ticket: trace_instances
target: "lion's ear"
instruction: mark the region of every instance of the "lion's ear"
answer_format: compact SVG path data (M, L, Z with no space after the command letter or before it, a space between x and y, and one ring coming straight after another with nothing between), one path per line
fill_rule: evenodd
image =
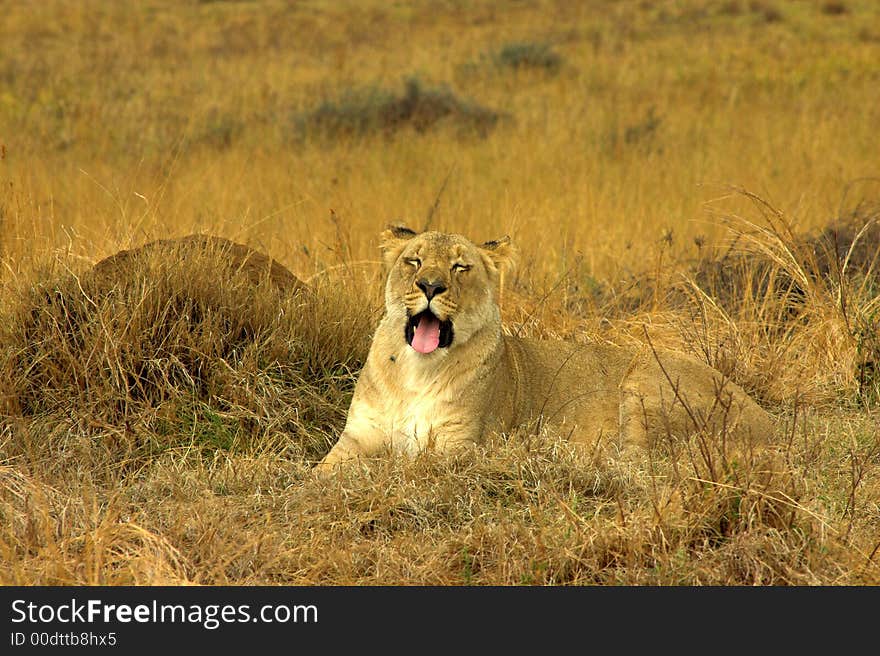
M391 267L397 259L409 240L416 236L416 232L402 225L391 225L384 231L380 234L380 246L384 263L387 268Z
M515 267L518 256L518 252L511 242L509 235L502 238L485 242L479 248L484 261L490 273L496 274L504 274L509 272Z

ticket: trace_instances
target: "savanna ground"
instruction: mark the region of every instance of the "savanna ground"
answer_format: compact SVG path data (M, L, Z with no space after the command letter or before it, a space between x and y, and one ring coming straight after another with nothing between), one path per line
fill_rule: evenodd
M880 244L880 9L874 0L385 2L378 1L226 2L0 1L0 33L0 584L877 584L880 580L880 508L878 248ZM742 384L775 418L774 468L758 453L731 450L722 435L696 435L691 442L626 461L603 449L581 454L553 435L526 427L469 456L377 460L327 480L316 480L309 470L337 438L373 326L381 312L376 234L391 221L455 231L481 241L509 233L522 252L518 272L505 281L503 312L508 331L575 340L664 344L696 354ZM196 232L222 236L268 253L313 288L302 295L227 268L224 251L158 250L109 276L95 276L92 265L121 249Z

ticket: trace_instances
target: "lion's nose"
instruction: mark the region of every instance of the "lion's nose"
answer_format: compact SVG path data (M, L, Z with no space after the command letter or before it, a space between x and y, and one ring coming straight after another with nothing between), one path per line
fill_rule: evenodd
M445 292L447 288L442 282L432 282L425 279L421 279L415 283L424 293L426 297L429 301L435 296Z

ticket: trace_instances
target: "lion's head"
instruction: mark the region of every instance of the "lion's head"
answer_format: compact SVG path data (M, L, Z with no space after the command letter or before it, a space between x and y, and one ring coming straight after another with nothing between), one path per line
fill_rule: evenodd
M461 235L429 231L419 234L402 226L394 226L382 233L381 246L388 271L385 290L386 316L391 322L399 322L401 339L420 354L445 353L451 348L464 343L480 330L487 327L500 330L500 317L496 296L501 274L512 265L515 253L508 238L487 242L479 247Z

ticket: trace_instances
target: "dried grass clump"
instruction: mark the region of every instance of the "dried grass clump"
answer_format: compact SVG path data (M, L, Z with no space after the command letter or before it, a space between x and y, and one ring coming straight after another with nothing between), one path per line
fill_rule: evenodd
M861 207L815 234L800 234L786 215L759 197L744 190L761 217L756 221L738 218L732 221L734 245L718 259L703 259L686 278L687 284L680 288L692 308L693 328L686 329L689 339L699 346L709 363L728 371L735 362L753 360L750 388L758 389L765 398L790 401L797 397L812 403L874 403L877 399L876 362L880 361L880 343L877 339L880 235L880 216L872 207Z
M880 215L875 205L863 204L812 234L799 231L790 217L750 191L739 190L739 196L751 202L756 217L730 216L726 218L732 236L729 244L719 251L703 250L696 259L670 257L653 269L633 276L631 281L617 287L605 283L581 301L603 315L630 327L634 339L643 340L646 327L667 345L693 353L767 403L776 404L874 405L880 397L880 381L877 373L880 360L880 304Z
M736 226L732 243L720 257L705 256L697 264L693 279L729 312L737 312L767 295L777 296L788 317L796 318L808 304L810 293L827 293L830 287L842 286L844 279L857 288L867 287L868 292L877 288L880 260L880 208L861 206L833 221L816 234L798 234L784 216L757 196L753 196L764 218L774 217L768 228L760 228L754 223L744 222Z
M266 281L282 293L308 292L308 286L276 260L247 246L213 235L194 234L178 239L168 239L152 241L136 248L120 251L99 261L86 276L90 285L99 293L108 293L114 288L131 283L133 277L143 275L143 266L148 266L151 258L165 258L180 260L206 253L216 256L218 263L226 266L231 274L243 273L254 286Z
M9 308L3 330L2 395L4 413L27 419L45 435L37 439L80 439L96 429L114 431L117 457L130 458L187 443L214 448L243 448L264 443L268 436L283 434L286 440L302 441L306 451L325 448L323 435L339 426L353 383L353 373L365 355L371 326L363 314L354 313L350 300L329 285L309 290L282 266L253 250L218 239L189 238L179 241L157 242L140 249L118 253L80 276L52 273L20 291L16 304Z

